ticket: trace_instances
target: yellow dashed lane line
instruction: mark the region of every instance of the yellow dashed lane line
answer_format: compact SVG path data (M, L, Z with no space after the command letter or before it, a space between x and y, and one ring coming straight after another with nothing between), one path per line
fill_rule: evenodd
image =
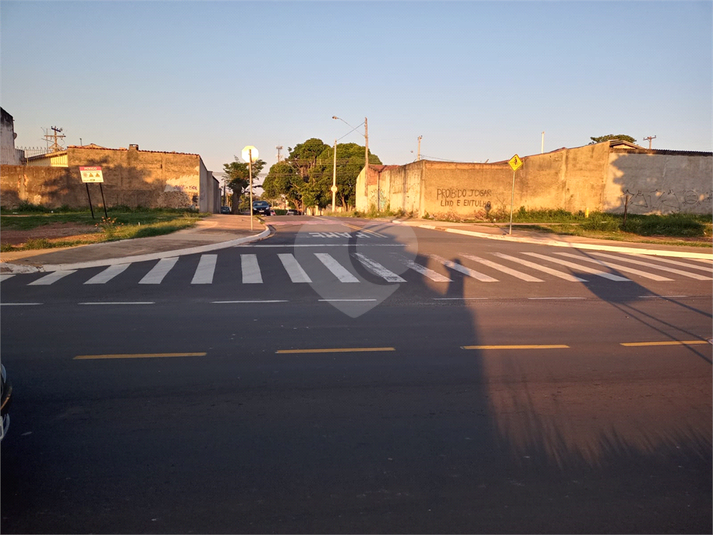
M152 358L177 357L193 357L206 356L207 352L197 352L193 353L153 353L131 354L112 354L90 355L81 355L74 357L74 360L90 360L113 359L129 359Z

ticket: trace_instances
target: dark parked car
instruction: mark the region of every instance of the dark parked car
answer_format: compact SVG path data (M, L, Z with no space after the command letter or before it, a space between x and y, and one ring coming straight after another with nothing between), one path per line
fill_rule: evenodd
M7 375L4 365L0 365L1 371L1 406L0 411L2 419L2 427L0 430L0 440L5 437L10 423L9 410L12 398L12 386L7 381Z
M223 214L230 214L231 212L231 207L229 206L221 206L220 213Z
M268 216L270 215L271 208L270 204L266 201L253 201L253 214L262 214Z

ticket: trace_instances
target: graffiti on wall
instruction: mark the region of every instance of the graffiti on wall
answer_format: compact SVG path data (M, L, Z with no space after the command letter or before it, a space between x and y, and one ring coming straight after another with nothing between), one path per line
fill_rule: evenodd
M438 188L435 193L441 207L452 208L462 207L483 208L489 209L490 201L486 198L492 196L492 190L488 189L456 188Z
M656 189L654 190L639 190L633 191L626 189L623 195L628 196L628 203L629 209L644 212L654 212L669 213L709 211L713 205L713 192L709 190L705 192L699 192L695 190L686 190L682 192L677 192L671 189L665 190Z

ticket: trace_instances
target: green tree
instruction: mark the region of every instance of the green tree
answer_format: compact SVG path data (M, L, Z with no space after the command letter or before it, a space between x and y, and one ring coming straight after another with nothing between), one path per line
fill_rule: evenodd
M267 198L276 199L284 195L287 200L299 210L303 209L301 200L302 196L301 187L305 184L298 171L290 162L283 161L275 164L271 167L263 183L263 187L264 193Z
M594 144L616 139L632 143L636 143L636 138L635 140L632 136L621 134L616 135L610 134L605 136L595 137L590 137L591 140L589 144Z
M240 198L245 191L249 186L249 168L247 162L243 162L236 156L233 162L224 164L224 172L226 176L226 186L232 191L231 202L231 209L233 213L236 213L240 204ZM252 164L252 171L253 183L258 175L267 163L259 159Z
M323 208L331 204L331 189L333 177L334 156L333 147L316 138L311 138L289 150L289 155L287 159L272 166L263 185L266 195L271 198L283 195L300 210L315 206ZM337 145L337 175L338 197L341 205L346 208L355 204L355 192L356 180L364 165L365 147L352 143ZM369 164L382 164L378 156L369 153Z

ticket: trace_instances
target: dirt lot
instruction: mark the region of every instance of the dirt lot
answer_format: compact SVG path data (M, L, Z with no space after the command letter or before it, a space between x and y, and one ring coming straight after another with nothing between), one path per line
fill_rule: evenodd
M19 246L33 239L46 239L52 242L63 241L68 240L97 241L101 230L92 226L82 225L74 223L52 223L29 230L3 229L0 232L0 244L7 245Z

